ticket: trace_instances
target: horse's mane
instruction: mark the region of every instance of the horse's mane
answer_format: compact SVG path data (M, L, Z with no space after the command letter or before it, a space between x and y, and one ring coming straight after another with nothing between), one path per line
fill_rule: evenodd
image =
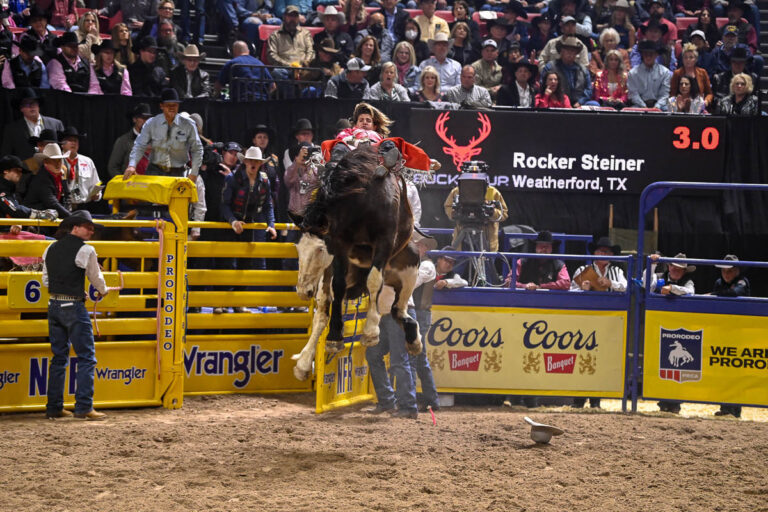
M325 219L326 212L333 210L334 204L338 201L351 195L363 194L367 191L369 184L373 178L373 172L378 164L377 150L368 145L364 145L345 154L336 165L327 166L325 172L321 174L312 194L313 200L309 204L305 212L305 224L310 225L322 225Z

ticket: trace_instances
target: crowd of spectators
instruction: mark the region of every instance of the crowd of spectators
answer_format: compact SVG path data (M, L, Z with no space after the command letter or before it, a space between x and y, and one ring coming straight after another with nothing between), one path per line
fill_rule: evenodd
M10 89L28 86L91 94L119 94L158 98L165 87L176 88L181 98L224 96L236 100L264 100L273 97L324 97L394 101L423 101L472 108L497 106L555 108L607 107L617 109L629 107L696 114L707 113L750 115L759 113L759 81L764 62L758 48L759 12L753 3L700 0L546 0L536 3L513 1L422 0L399 3L395 0L282 0L274 2L231 0L180 2L180 26L175 23L173 0L136 1L114 0L92 9L75 10L76 1L27 4L13 1L4 12L0 42L3 88ZM200 68L206 26L226 44L232 59L214 78ZM117 13L123 16L107 36L99 27ZM677 18L696 17L696 22L678 30Z

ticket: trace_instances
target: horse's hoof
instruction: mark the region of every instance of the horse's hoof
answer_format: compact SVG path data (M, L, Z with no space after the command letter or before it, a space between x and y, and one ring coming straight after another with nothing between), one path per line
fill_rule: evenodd
M336 341L326 340L326 345L325 349L326 353L331 354L335 354L340 352L344 350L345 346L344 341Z
M417 340L416 342L410 343L406 342L406 346L407 352L411 355L415 356L420 354L422 351L422 345L421 340Z
M306 370L302 370L297 366L293 367L293 372L296 379L300 381L304 381L308 379L310 372Z
M362 334L360 340L361 345L367 347L371 347L377 345L379 342L379 338L378 334L376 335L370 335Z

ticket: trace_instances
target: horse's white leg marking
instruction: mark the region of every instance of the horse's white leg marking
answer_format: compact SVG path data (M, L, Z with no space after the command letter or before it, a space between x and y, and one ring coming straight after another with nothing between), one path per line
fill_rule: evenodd
M369 292L370 302L363 331L363 335L360 342L365 346L373 346L377 344L379 340L379 322L381 317L377 304L379 293L381 289L383 280L381 271L377 267L372 267L368 275L367 282L367 287Z

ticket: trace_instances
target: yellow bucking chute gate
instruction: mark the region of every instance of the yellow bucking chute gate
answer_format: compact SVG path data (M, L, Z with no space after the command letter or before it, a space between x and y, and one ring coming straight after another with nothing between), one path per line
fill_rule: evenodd
M312 304L300 300L295 292L296 270L232 270L232 258L296 259L296 249L292 243L188 241L188 228L231 229L228 223L188 222L189 205L197 200L197 189L189 179L141 176L125 181L120 176L109 182L104 198L167 205L169 221L107 220L103 240L91 241L101 261L108 287L123 286L95 304L89 284L87 307L93 314L96 340L95 401L96 408L151 406L182 408L184 395L236 393L283 393L312 391L316 382L318 412L373 399L364 348L357 341L365 315L365 303L346 303L345 336L348 342L345 351L334 355L325 355L325 333L320 337L315 363L315 377L301 382L294 377L292 355L299 353L307 341L312 320ZM14 270L0 273L0 412L43 410L45 406L50 348L48 342L47 289L42 286L41 255L52 240L0 240L0 258ZM71 351L64 404L73 405L77 357ZM0 219L0 225L35 225L53 230L58 223L23 219ZM250 313L229 313L229 308L250 307ZM246 229L265 229L264 224L250 224ZM224 313L212 314L209 308L224 308ZM289 312L277 312L276 308L294 308ZM277 224L277 230L293 227Z

